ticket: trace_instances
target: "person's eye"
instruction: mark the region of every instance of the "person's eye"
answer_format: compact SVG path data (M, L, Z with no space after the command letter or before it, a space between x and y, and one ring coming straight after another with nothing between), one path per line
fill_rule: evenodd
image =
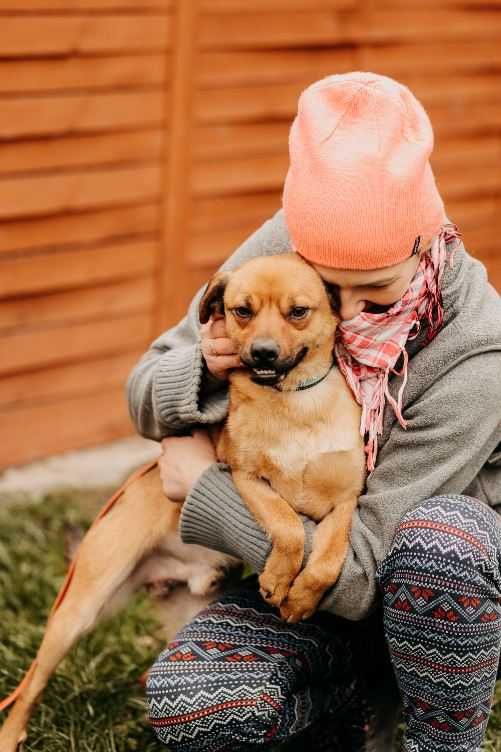
M289 317L296 320L304 319L307 315L309 311L309 308L302 306L294 306L289 312Z
M233 309L233 311L234 315L238 318L243 319L248 319L252 317L252 311L249 307L243 306L239 306Z

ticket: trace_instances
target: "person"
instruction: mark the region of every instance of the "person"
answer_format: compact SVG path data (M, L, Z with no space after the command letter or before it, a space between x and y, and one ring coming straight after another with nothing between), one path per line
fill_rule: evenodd
M289 138L290 164L284 186L283 207L240 247L221 268L231 270L252 257L295 251L315 267L335 296L341 321L333 353L363 411L361 428L366 444L368 478L352 521L350 546L340 577L311 620L294 625L281 622L278 612L263 602L251 580L207 608L179 633L151 668L148 683L150 720L160 740L175 752L272 748L313 728L333 728L341 713L363 690L356 666L363 649L354 638L358 622L384 634L403 705L405 725L403 749L410 752L479 751L488 721L500 655L501 533L495 506L501 507L501 300L487 280L484 266L466 252L459 229L447 216L429 163L434 134L426 110L407 87L386 76L360 71L326 77L302 92ZM162 442L161 472L167 496L184 502L180 523L181 539L236 555L260 573L271 546L234 488L230 468L217 461L205 429L227 415L227 373L241 365L220 317L200 328L197 311L203 289L194 298L185 319L155 340L128 377L129 410L140 434ZM305 561L309 553L315 524L305 518ZM382 637L373 655L385 650ZM314 749L329 748L309 740Z

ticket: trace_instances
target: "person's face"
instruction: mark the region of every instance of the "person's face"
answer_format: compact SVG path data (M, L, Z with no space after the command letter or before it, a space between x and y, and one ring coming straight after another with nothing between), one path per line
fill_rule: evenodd
M402 297L407 290L416 272L421 256L417 254L396 265L370 271L353 271L337 269L316 264L312 264L325 282L334 287L334 291L338 304L338 312L342 320L350 320L363 311L378 313L390 307Z

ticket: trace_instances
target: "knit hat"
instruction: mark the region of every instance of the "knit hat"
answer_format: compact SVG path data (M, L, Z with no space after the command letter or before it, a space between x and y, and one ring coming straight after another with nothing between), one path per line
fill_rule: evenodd
M367 71L328 76L310 86L300 95L297 115L291 127L289 139L290 165L284 185L283 202L285 218L293 248L310 262L339 269L368 270L398 264L415 253L439 231L446 218L443 202L438 192L429 161L433 146L433 131L428 115L421 104L407 87L388 77Z

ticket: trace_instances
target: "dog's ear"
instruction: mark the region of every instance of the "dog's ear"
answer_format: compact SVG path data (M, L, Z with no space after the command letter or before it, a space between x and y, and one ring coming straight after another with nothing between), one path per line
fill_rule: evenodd
M205 290L199 305L199 319L202 324L207 323L212 314L217 314L224 315L224 294L229 278L229 273L217 272L209 282Z
M322 280L330 303L331 309L334 314L339 315L340 307L340 302L339 286L329 283L324 280Z

